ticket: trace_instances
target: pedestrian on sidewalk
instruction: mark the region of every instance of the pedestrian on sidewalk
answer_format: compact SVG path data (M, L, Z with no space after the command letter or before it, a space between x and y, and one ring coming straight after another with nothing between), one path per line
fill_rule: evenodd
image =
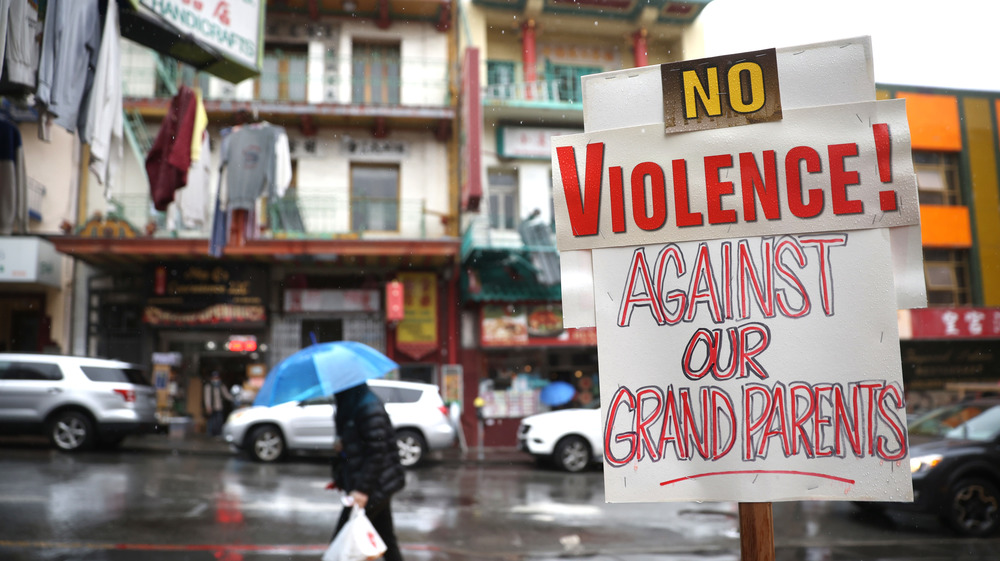
M204 385L203 392L203 397L205 412L207 416L208 432L210 436L219 436L225 419L225 412L226 402L233 403L233 398L230 392L222 383L219 371L213 371L210 380Z
M384 557L385 561L401 561L402 557L395 533L391 509L391 497L405 486L405 472L400 462L395 433L383 404L366 383L356 386L335 394L336 408L334 417L337 439L334 448L333 474L335 485L349 495L354 504L364 509L367 516L387 547ZM343 508L331 541L350 518L351 508Z

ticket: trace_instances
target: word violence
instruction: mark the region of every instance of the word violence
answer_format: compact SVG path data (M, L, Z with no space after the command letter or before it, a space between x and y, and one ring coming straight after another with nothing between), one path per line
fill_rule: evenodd
M670 224L678 228L719 225L756 222L760 218L769 221L780 221L785 213L800 219L814 219L823 214L856 215L865 213L864 193L860 187L861 175L853 160L859 156L859 145L855 143L830 144L821 148L796 146L781 154L774 151L708 155L697 162L674 158L667 167L652 161L640 162L628 171L619 165L605 167L605 142L594 142L586 145L582 190L576 153L573 146L555 147L572 235L576 237L598 235L605 177L613 234L625 233L629 222L642 231L656 231ZM898 210L894 191L883 191L877 195L880 211L891 212ZM875 127L876 149L888 155L888 128L882 123ZM891 170L879 157L879 179L889 181ZM732 175L736 181L723 179Z
M902 460L908 453L905 425L905 404L901 385L882 381L862 381L845 384L796 382L769 386L753 383L743 385L736 399L719 386L704 386L697 388L647 386L634 391L622 386L614 394L607 411L604 439L605 460L616 467L643 461L657 462L668 457L682 461L694 460L717 461L737 451L743 461L763 460L772 454L813 459L828 457L876 457L889 462Z

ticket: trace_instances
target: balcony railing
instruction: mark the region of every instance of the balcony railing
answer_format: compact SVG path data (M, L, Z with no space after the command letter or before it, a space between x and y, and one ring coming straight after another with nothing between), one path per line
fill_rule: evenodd
M261 222L256 239L329 239L374 236L381 238L425 239L444 234L435 229L429 229L428 225L440 225L440 215L427 210L425 199L394 199L350 198L345 195L311 192L307 189L300 188L284 198L262 206L266 216L266 223ZM165 212L154 211L148 194L120 194L112 203L118 215L140 229L151 223L156 224L156 237L206 238L210 237L212 209L205 209L200 227L190 228L184 226L184 220L173 208Z
M564 82L553 80L541 81L495 84L486 85L483 89L483 103L517 105L579 105L582 98L578 85L569 90Z

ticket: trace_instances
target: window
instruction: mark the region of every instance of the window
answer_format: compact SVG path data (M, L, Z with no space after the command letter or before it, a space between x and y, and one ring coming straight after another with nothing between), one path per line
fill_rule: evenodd
M0 380L22 380L49 381L60 380L63 378L61 370L56 364L42 363L22 363L6 362L0 364Z
M504 85L516 83L515 74L515 63L510 61L487 61L487 85Z
M379 398L384 403L414 403L418 401L422 395L422 391L413 389L388 386L377 386L373 385L369 387Z
M353 164L351 168L351 229L356 232L367 231L399 231L399 165L391 165Z
M914 170L917 178L919 194L919 200L920 204L943 205L961 205L962 201L959 183L957 155L950 153L942 153L913 151Z
M306 101L308 57L308 48L306 44L270 44L264 54L263 65L261 75L256 84L256 98L267 101Z
M512 170L490 170L488 174L488 207L490 227L494 229L512 230L516 229L518 222L516 214L517 205L518 185L516 172Z
M967 251L961 250L948 250L924 249L924 267L927 290L928 304L933 305L954 306L971 304L968 275L968 258Z
M108 367L82 366L80 367L89 380L98 382L132 383L130 384L151 386L144 373L141 369Z
M353 44L352 59L352 101L356 104L396 105L400 103L400 53L399 45L357 42Z
M585 75L602 72L602 68L598 67L565 65L547 63L547 76L549 80L557 83L559 97L558 101L577 103L582 103L582 90L580 78Z

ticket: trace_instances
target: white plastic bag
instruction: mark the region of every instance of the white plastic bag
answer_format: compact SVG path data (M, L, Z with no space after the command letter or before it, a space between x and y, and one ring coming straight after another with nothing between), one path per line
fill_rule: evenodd
M321 561L371 561L377 559L383 555L387 548L384 542L367 517L363 508L353 506L350 518L338 533L322 557Z

